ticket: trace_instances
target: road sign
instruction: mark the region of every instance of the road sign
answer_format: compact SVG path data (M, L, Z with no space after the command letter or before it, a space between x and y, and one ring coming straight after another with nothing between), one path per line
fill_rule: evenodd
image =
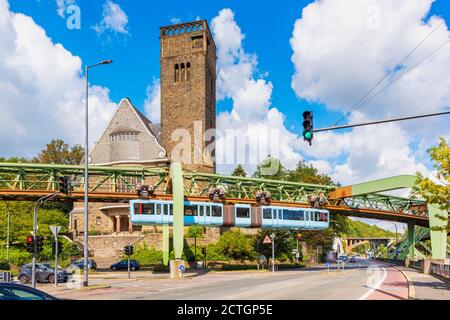
M59 226L49 226L49 227L51 231L55 238L56 236L57 238L57 236L59 233L61 229L61 227Z
M180 265L179 268L179 269L182 273L185 269L184 265Z
M271 244L272 242L272 241L269 236L266 236L264 239L263 244Z
M329 268L330 268L331 264L328 260L326 263L326 267Z

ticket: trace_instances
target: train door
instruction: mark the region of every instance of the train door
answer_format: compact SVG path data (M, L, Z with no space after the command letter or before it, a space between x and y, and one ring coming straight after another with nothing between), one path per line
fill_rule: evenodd
M159 203L156 203L155 206L155 216L156 214L155 220L156 224L163 224L163 213L162 215L163 209L163 204Z
M275 208L272 210L273 216L273 224L275 228L279 228L283 226L282 215L282 210L277 208Z
M236 204L235 206L236 226L236 227L240 227L247 228L251 226L251 206L249 205L240 205Z
M211 209L211 205L204 205L204 222L206 226L210 226L211 224L211 216L212 214Z
M161 204L162 208L161 218L162 224L169 224L170 222L170 205L167 203L163 203L165 204Z
M307 229L309 229L311 225L310 224L310 212L307 210L305 210L304 213L304 227Z

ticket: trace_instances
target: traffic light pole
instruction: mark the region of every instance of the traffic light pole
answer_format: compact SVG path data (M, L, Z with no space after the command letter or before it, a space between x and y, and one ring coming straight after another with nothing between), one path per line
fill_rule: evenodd
M128 261L128 279L131 279L131 264L130 266L131 253L132 247L131 242L129 242L129 246Z
M54 284L56 288L58 285L58 237L56 234L55 239L55 260L54 277L55 279Z
M33 288L36 288L36 267L37 245L37 241L38 219L38 211L39 207L47 201L51 200L60 194L57 192L50 195L45 196L39 199L36 203L34 208L33 227L33 242L32 263L32 284Z
M450 111L446 111L444 112L428 114L413 116L399 118L395 118L383 120L369 122L339 126L335 126L326 128L316 129L313 130L314 133L319 132L329 131L342 129L358 127L372 125L385 123L402 121L416 119L430 117L431 117L450 114Z

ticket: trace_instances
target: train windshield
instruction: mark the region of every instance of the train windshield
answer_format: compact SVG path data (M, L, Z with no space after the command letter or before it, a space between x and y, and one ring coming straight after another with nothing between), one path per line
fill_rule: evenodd
M155 213L155 205L151 203L135 203L134 206L134 212L135 214L154 215Z

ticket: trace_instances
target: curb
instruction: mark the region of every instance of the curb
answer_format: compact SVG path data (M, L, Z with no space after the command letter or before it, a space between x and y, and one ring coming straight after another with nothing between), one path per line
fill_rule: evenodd
M399 268L395 266L392 266L396 269L402 273L402 274L406 279L408 283L408 300L416 300L415 288L411 279L404 271Z

